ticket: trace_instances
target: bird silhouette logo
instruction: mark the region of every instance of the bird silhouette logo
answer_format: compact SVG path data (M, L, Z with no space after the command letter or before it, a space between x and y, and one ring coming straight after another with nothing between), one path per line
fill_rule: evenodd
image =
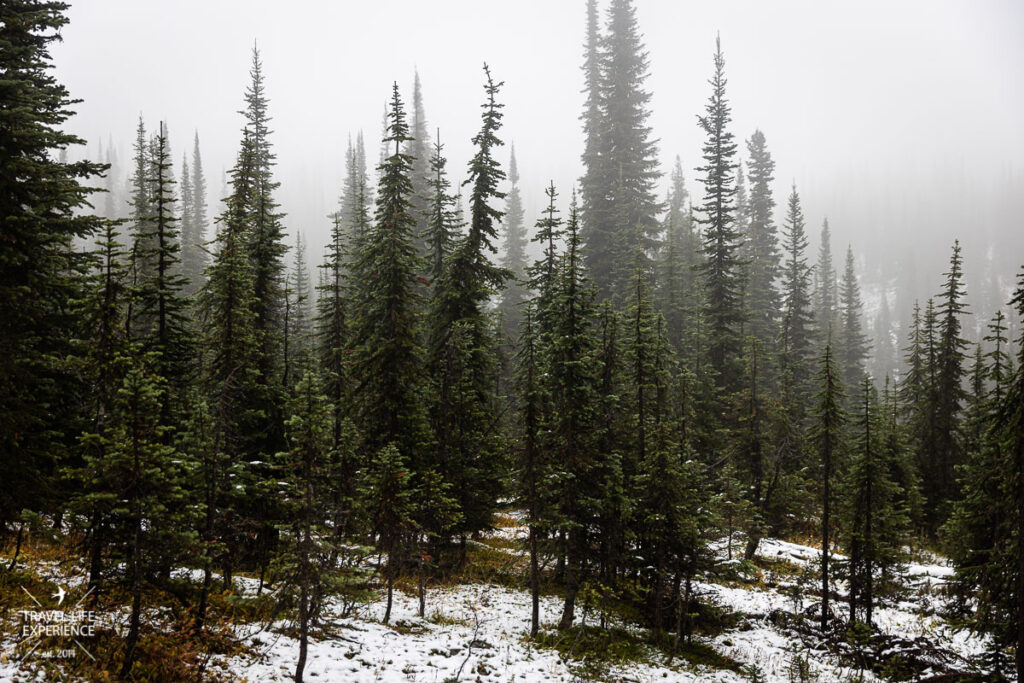
M57 598L57 607L61 606L66 594L66 592L63 586L58 585L58 592L54 593L51 597Z

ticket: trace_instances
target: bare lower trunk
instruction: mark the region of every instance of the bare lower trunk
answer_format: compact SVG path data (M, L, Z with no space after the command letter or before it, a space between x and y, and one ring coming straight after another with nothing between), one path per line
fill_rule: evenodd
M530 562L531 613L531 622L530 637L535 638L539 630L539 567L537 547L537 532L536 527L531 526L529 530Z

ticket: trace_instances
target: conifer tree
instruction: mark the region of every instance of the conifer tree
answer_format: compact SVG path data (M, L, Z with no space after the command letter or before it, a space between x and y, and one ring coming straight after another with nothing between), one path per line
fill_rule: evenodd
M857 435L853 445L853 454L845 480L844 528L849 556L847 567L851 624L857 622L859 615L863 615L863 624L873 625L873 609L880 593L878 581L892 577L902 558L907 522L905 511L899 505L900 487L890 478L896 463L889 460L894 454L886 448L882 416L879 411L877 391L868 377L864 377L861 382L854 426Z
M278 554L277 561L287 587L286 593L297 602L297 624L299 636L299 652L294 680L299 683L303 680L310 631L319 618L319 609L323 603L316 597L333 592L338 570L332 559L337 556L333 544L336 539L325 522L330 516L330 415L331 409L312 370L306 369L298 383L287 409L290 416L287 422L289 451L277 455L285 478L280 494L287 514L287 543Z
M511 148L508 174L510 185L506 198L505 223L505 233L502 266L512 274L507 286L503 291L498 309L502 322L502 344L510 344L518 338L522 304L528 295L524 282L527 268L526 251L528 241L523 223L524 215L519 186L519 176L514 144Z
M284 243L283 217L273 196L280 184L272 177L276 159L270 143L269 114L261 59L258 49L253 47L250 81L244 96L246 106L243 113L251 147L252 161L251 195L247 207L247 247L252 265L255 321L260 370L267 394L267 413L275 412L273 389L280 381L279 355L283 332L283 292L285 268L283 259L287 249ZM280 445L280 435L271 432L267 434L269 449Z
M961 337L962 324L960 318L966 314L962 266L959 243L955 242L939 306L934 312L935 328L934 349L930 364L933 378L931 408L932 416L927 425L934 434L929 441L932 448L925 454L928 460L923 470L925 489L928 496L929 526L933 534L949 514L950 505L957 495L955 470L963 461L962 427L961 412L966 396L964 385L967 341Z
M495 83L485 65L486 80L481 129L472 139L477 150L469 164L469 176L464 184L470 185L470 220L466 234L458 241L446 264L433 301L431 319L439 332L432 335L429 364L437 387L432 419L439 452L449 459L440 472L451 485L458 500L462 518L461 532L475 531L488 526L499 489L502 466L497 435L490 412L495 404L493 336L485 307L488 300L499 290L510 275L508 271L492 263L489 254L496 253L497 224L503 214L491 204L505 197L497 188L505 175L494 155L495 148L503 143L496 135L501 123L503 105L495 100L502 83Z
M756 129L746 144L749 156L748 178L750 185L748 207L749 218L743 252L747 272L746 281L746 303L748 311L747 333L757 338L769 355L776 342L780 304L776 281L780 274L780 257L778 240L773 215L775 204L771 185L774 180L775 163L767 149L764 134Z
M110 442L105 438L114 415L114 406L129 349L124 318L128 294L127 283L126 251L118 239L117 222L108 220L103 227L104 231L87 287L87 297L83 303L83 336L89 343L84 363L88 390L87 425L80 439L83 453L83 462L79 479L79 489L71 501L71 509L86 516L89 521L89 588L93 596L93 606L103 590L103 556L112 524L112 511L118 503L116 482L109 479L105 464Z
M868 355L869 343L863 331L862 314L863 309L852 250L848 247L844 272L839 291L841 322L838 336L837 353L839 365L845 386L849 387L852 392L860 383L866 371L865 365Z
M838 335L839 329L837 325L838 297L837 275L833 263L831 248L831 233L827 217L822 225L817 263L815 269L815 294L816 322L824 340L830 334Z
M701 259L698 235L695 233L692 213L687 204L689 195L685 187L681 163L677 156L672 173L667 203L668 210L665 220L665 243L660 252L656 272L656 300L659 309L665 317L667 334L670 344L684 358L692 364L695 345L694 334L700 301L698 284L694 276L694 271Z
M836 472L839 471L838 460L842 447L842 434L846 420L842 406L843 390L830 343L826 343L818 376L820 388L814 413L814 438L820 459L822 491L821 543L822 547L822 577L821 632L827 634L830 615L829 603L831 582L830 575L830 554L833 537L832 521L833 503L833 483Z
M283 358L283 382L285 387L290 387L309 366L311 358L311 336L310 302L311 294L308 271L306 265L306 251L301 232L296 237L295 253L292 270L288 276L285 288L285 306Z
M793 419L797 425L802 424L809 404L809 384L811 379L813 314L811 308L810 278L811 274L805 255L808 244L804 228L804 221L798 193L794 185L788 201L788 210L784 232L784 248L786 259L782 271L783 313L781 330L782 382L787 396L791 401L789 408Z
M704 227L704 249L705 261L702 266L705 294L704 316L708 326L708 358L715 373L716 387L735 389L739 377L740 325L743 321L740 248L741 236L735 226L735 157L737 145L727 128L731 120L730 109L725 96L724 56L721 51L720 39L716 38L715 69L709 84L713 87L704 116L698 116L699 125L707 137L702 147L704 164L697 169L705 175L701 179L706 189L700 211L703 216L699 221Z
M587 96L583 120L587 141L583 159L585 170L581 183L584 223L582 235L585 257L601 296L615 295L623 302L629 300L632 259L639 250L646 255L653 253L661 229L655 217L661 209L654 192L660 174L657 168L657 149L647 122L650 93L643 89L649 67L632 0L612 0L608 9L605 36L599 35L596 2L589 3L587 9L587 33L584 68Z
M243 463L258 460L262 445L260 434L262 425L257 361L253 274L246 247L248 204L252 190L252 149L250 136L244 132L236 163L231 172L231 191L216 240L213 260L206 274L206 281L199 295L200 312L204 333L203 346L208 355L204 363L204 383L209 396L209 407L215 418L212 453L206 465L206 508L222 512L209 521L205 540L209 547L215 536L224 544L221 556L228 579L240 532L235 512L238 501L227 487L228 475L237 473ZM208 574L202 599L209 587Z
M366 454L371 458L393 447L402 461L415 465L411 460L422 448L424 441L424 415L419 387L423 368L417 316L418 298L415 281L418 265L413 232L415 225L409 205L411 159L400 150L409 137L404 108L396 84L392 88L388 133L385 139L392 152L379 169L380 177L375 220L366 239L360 241L360 249L353 266L354 287L351 380L355 422L361 433Z
M191 167L186 168L187 163L183 160L182 181L183 208L182 217L181 246L181 257L183 274L186 280L185 295L190 297L199 290L204 282L204 275L209 263L209 255L205 247L207 239L207 191L199 145L198 131L194 136ZM184 208L187 195L188 217L186 217Z
M597 487L591 479L596 458L593 430L596 425L597 376L593 364L586 361L594 354L595 339L591 330L594 292L588 281L581 259L578 209L573 201L566 230L566 251L561 260L552 311L552 327L550 339L549 394L552 398L552 417L548 428L552 461L559 464L556 495L560 531L564 533L566 550L565 571L566 592L559 629L570 628L574 619L576 596L587 578L587 530L593 515Z
M177 218L174 214L175 200L169 150L163 122L161 122L147 178L150 188L150 205L153 212L148 221L151 229L148 234L135 236L144 241L134 247L135 257L150 265L151 269L139 274L136 280L136 318L139 322L135 333L141 338L143 351L155 353L157 374L168 382L170 393L162 403L165 410L172 410L172 403L180 399L191 372L188 362L191 355L189 334L186 328L185 311L187 303L183 294L185 284L180 265L180 235ZM162 417L170 424L170 412Z
M456 195L452 193L451 184L447 176L446 165L447 161L443 154L443 148L438 131L430 161L430 176L428 183L430 195L426 242L428 255L426 262L427 277L433 286L433 296L438 296L440 282L444 272L446 260L454 250L458 232L463 227L461 214L456 209Z
M407 461L393 442L380 449L369 461L360 495L367 509L367 517L376 536L379 549L386 553L384 572L387 590L387 601L382 623L389 623L392 609L394 581L397 577L408 542L415 530L412 473ZM381 190L385 190L384 179L382 175Z
M547 415L547 397L544 392L543 379L544 365L543 346L536 329L534 301L529 301L524 309L522 333L519 338L515 380L520 430L518 479L520 483L520 495L527 511L528 537L527 543L530 561L531 620L530 637L536 637L539 630L540 618L539 604L540 594L540 544L550 521L550 513L545 487L548 480L550 466L544 456L543 441L543 425Z
M116 416L105 436L110 446L104 461L107 481L119 481L118 504L114 512L120 519L119 529L111 536L119 541L114 558L124 561L127 587L131 596L131 608L124 655L119 676L126 678L131 674L142 625L143 587L159 567L181 560L183 549L191 546L188 519L181 516L185 494L179 454L166 441L167 425L161 422L160 416L165 413L161 405L166 393L162 379L145 370L146 365L153 367L157 361L143 358L143 362L131 361L116 400Z
M432 176L430 166L430 143L419 74L417 69L414 73L411 116L409 134L410 138L403 147L403 152L411 158L410 178L412 187L410 198L411 212L416 222L415 232L418 256L422 258L427 256L428 250L427 242L428 224L429 181Z
M996 673L1008 673L1002 654L1007 646L1014 648L1017 671L1024 670L1024 538L1020 531L1024 526L1024 339L1024 335L1017 341L1018 361L1011 379L1001 390L994 382L990 395L989 429L982 447L968 455L960 482L962 494L955 504L944 534L956 572L952 585L954 604L972 630L992 635L988 659ZM1022 270L1011 302L1018 315L1024 314L1024 274ZM1003 332L995 330L992 336L1001 337ZM998 390L1001 398L994 399Z

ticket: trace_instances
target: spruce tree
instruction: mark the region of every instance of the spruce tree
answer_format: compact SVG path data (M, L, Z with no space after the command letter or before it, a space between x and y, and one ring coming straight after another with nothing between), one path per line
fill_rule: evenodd
M962 265L959 242L955 242L939 306L935 311L936 333L933 369L934 376L933 393L934 416L930 425L934 434L933 449L929 455L928 467L924 471L931 532L935 531L948 515L951 503L957 497L956 469L963 461L962 427L961 410L966 398L966 391L964 387L966 346L968 342L961 337L962 324L960 318L966 314Z
M135 257L150 267L137 275L135 285L137 332L143 351L155 354L157 374L168 382L170 393L162 403L164 409L170 411L179 400L192 372L189 362L191 355L191 341L185 318L187 302L184 296L185 279L181 274L180 249L180 232L174 210L175 199L170 156L164 126L161 122L147 176L152 214L147 222L151 230L146 234L136 234ZM168 425L171 421L169 411L163 416Z
M429 180L432 176L430 165L430 142L423 100L421 83L419 74L417 69L414 73L412 108L409 133L410 138L403 147L403 152L411 158L410 178L412 187L410 198L411 212L416 222L415 232L418 257L425 258L428 253L427 237L428 227Z
M701 258L699 240L694 228L694 222L688 202L689 195L685 187L681 163L677 156L672 173L667 203L668 209L665 221L665 243L660 251L656 271L656 301L659 309L665 317L669 342L691 366L696 346L694 336L700 299L698 285L694 277L694 271Z
M828 633L830 613L829 603L831 586L830 571L830 554L833 537L833 482L839 467L838 459L842 451L842 434L846 420L842 405L843 390L830 343L826 343L818 376L820 388L814 412L814 437L820 461L822 507L821 530L822 559L821 564L821 590L822 594L821 615L821 633Z
M815 319L823 341L831 334L839 335L839 328L837 324L838 298L838 284L831 251L831 233L827 217L823 222L820 237L818 258L815 270Z
M438 133L430 160L430 177L428 184L430 195L426 242L427 242L426 274L433 287L433 296L438 296L440 282L444 272L446 260L453 251L458 233L463 226L460 213L456 209L456 195L452 193L451 183L448 178L446 168L447 161L443 154L443 146Z
M845 268L839 291L841 323L838 333L837 358L845 386L849 387L851 392L859 385L866 371L865 365L868 356L869 342L863 331L863 309L852 249L848 247L845 264Z
M889 460L894 454L886 446L883 422L876 390L868 377L861 380L858 404L855 409L853 454L844 482L844 534L849 557L847 565L848 586L851 624L859 621L859 615L863 615L863 623L873 626L873 610L881 593L879 582L894 575L898 571L906 538L907 517L898 500L902 490L892 478L892 472L896 463Z
M312 334L311 329L310 300L312 295L306 263L306 251L301 232L296 237L296 242L292 269L287 278L285 289L286 300L283 355L283 384L288 388L303 375L304 369L310 367Z
M504 215L491 204L505 197L497 188L505 175L493 153L502 143L496 134L501 124L503 106L495 100L502 83L495 83L485 65L486 80L481 129L472 140L477 150L469 164L469 175L464 184L470 186L470 220L466 234L458 241L444 268L432 305L431 320L439 332L432 335L429 363L436 386L432 421L440 455L449 459L440 472L453 487L462 516L462 533L476 531L489 525L500 484L502 464L499 454L499 444L491 413L495 408L493 333L485 308L488 301L503 285L510 273L492 263L489 254L496 253L497 223Z
M518 338L520 321L522 315L521 308L528 295L525 285L527 258L526 252L528 241L523 223L524 215L519 186L519 176L514 144L511 148L508 174L510 185L506 198L505 221L505 234L503 251L502 266L511 273L511 278L502 293L498 309L502 324L502 345L510 345Z
M775 164L766 146L764 133L756 129L746 144L749 156L748 178L750 185L748 207L749 218L743 252L747 272L746 281L746 304L748 312L747 332L761 342L763 348L770 354L776 342L780 303L776 282L780 274L781 261L777 234L773 216L775 205L772 188Z
M419 341L418 296L415 279L418 267L413 231L415 227L409 204L411 158L400 150L409 137L404 108L396 84L392 88L388 133L384 142L390 146L391 154L379 168L380 179L375 218L366 239L360 241L360 248L353 266L353 305L351 373L354 418L362 436L366 455L372 458L390 448L397 449L397 458L408 463L421 451L424 441L424 417L420 387L423 360Z
M596 422L597 375L594 366L588 360L593 357L596 342L591 327L592 323L594 291L587 278L580 252L579 213L573 201L566 230L566 250L561 260L552 308L552 326L550 340L549 392L553 403L549 430L551 460L559 465L556 494L559 530L565 537L565 574L566 592L559 628L566 629L573 624L577 593L588 577L587 532L594 513L594 499L597 495L592 476L597 453L594 447L594 429Z
M632 0L612 0L608 9L605 36L599 37L595 4L588 5L588 26L584 69L588 94L583 123L588 142L583 157L585 173L582 183L584 225L582 235L585 257L601 296L615 295L622 303L630 297L631 263L638 250L646 256L654 251L661 230L656 217L660 209L654 190L660 174L657 168L657 149L648 125L650 93L642 89L650 68Z
M736 389L739 376L739 360L741 347L740 326L743 321L740 248L741 236L735 226L735 157L737 145L727 128L731 120L730 109L725 96L724 56L721 51L720 39L716 38L713 75L709 82L713 89L704 116L698 116L699 125L707 137L702 147L704 164L696 169L705 175L701 179L706 189L700 211L703 216L699 221L704 227L704 249L705 261L701 268L704 278L705 297L704 314L708 327L708 358L715 373L715 383L718 388Z
M181 240L181 257L183 274L186 280L185 295L191 296L200 289L204 282L204 275L209 263L209 254L205 246L207 241L207 191L199 145L198 131L193 140L192 162L190 168L185 168L187 164L183 160L182 183L183 206L187 203L189 210L187 218L183 208Z
M547 404L548 398L544 392L543 377L544 368L543 345L537 333L535 305L530 300L523 311L523 327L518 342L519 351L516 364L515 385L519 413L518 480L520 484L520 497L526 508L528 531L527 543L530 561L531 622L530 637L535 638L539 632L540 616L539 606L540 592L540 544L550 522L550 513L546 491L550 466L543 447L543 425L548 411Z
M989 429L982 447L968 455L960 482L962 495L955 503L944 533L956 572L952 585L954 605L972 630L992 635L988 659L996 674L1008 674L1003 652L1008 646L1014 648L1017 671L1024 670L1024 538L1020 531L1024 526L1024 338L1023 334L1017 341L1017 368L996 399L997 386L994 382L989 398ZM1024 314L1024 274L1022 270L1011 303L1018 315ZM1002 337L1001 330L993 334Z
M798 194L794 185L788 201L788 212L783 233L786 258L782 271L783 312L781 330L781 342L782 384L790 403L789 408L792 418L798 426L802 424L809 404L813 354L812 339L813 323L810 286L811 273L805 255L808 244L805 232L803 216Z
M280 382L280 346L283 334L283 314L284 258L287 248L284 243L283 217L273 196L279 186L273 175L276 158L270 143L270 119L261 59L258 49L253 47L250 80L244 96L246 106L243 113L251 147L252 163L251 193L247 207L247 245L253 273L254 308L260 371L266 388L267 413L276 413L274 389ZM274 430L267 433L268 449L280 445L280 435Z
M412 473L408 461L392 442L382 448L369 460L360 494L366 508L366 516L376 537L379 549L386 554L386 563L383 569L387 591L387 601L382 623L389 624L393 601L393 588L409 541L415 531ZM382 174L380 190L385 190L385 176Z

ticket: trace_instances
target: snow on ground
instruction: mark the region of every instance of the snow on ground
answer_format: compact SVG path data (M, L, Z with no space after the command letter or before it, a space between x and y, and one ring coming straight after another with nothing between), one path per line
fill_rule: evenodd
M418 599L396 591L390 626L381 623L385 606L384 593L349 617L341 618L341 604L329 601L324 619L329 631L310 641L305 679L327 683L400 682L440 683L453 679L491 683L578 681L579 664L550 648L538 648L524 638L529 630L530 593L483 583L428 589L426 619L416 616ZM745 666L756 666L770 683L787 683L794 658L804 659L821 680L852 680L857 676L826 649L807 650L798 637L775 625L771 614L802 612L817 601L808 589L797 590L801 570L819 561L819 549L777 539L764 539L757 552L763 559L790 563L759 571L759 576L740 581L694 583L699 598L741 615L739 625L703 642ZM985 650L985 639L955 631L941 616L942 599L937 590L953 573L940 557L928 557L907 567L906 581L912 592L902 601L875 609L876 625L884 632L910 639L922 636L970 662ZM249 647L249 654L219 659L219 664L242 681L290 681L298 655L298 644L285 622L269 625L238 625L237 633ZM749 679L731 671L697 668L679 660L668 667L664 655L652 649L645 661L610 667L603 680L637 683L702 681L728 683ZM522 554L527 531L520 514L512 513L499 518L500 524L482 542L511 554ZM46 579L69 586L82 583L82 572L51 562L36 562L31 568ZM551 629L560 617L560 599L544 596L541 601L542 626ZM0 680L12 680L27 673L11 660L0 662ZM254 596L259 581L246 577L235 577L236 592ZM201 570L179 570L175 575L201 582ZM723 544L715 549L724 562L727 550ZM742 543L733 543L734 557L742 553ZM5 650L14 642L5 636L0 645ZM863 681L876 680L866 672Z
M529 628L530 603L528 592L481 584L428 590L426 619L417 618L417 598L396 592L391 627L380 624L384 608L383 598L372 603L355 619L337 619L339 638L311 641L306 668L307 680L329 682L442 682L460 673L462 682L573 681L572 662L563 661L555 650L534 648L524 638ZM298 655L298 642L292 638L276 635L262 646L262 657L237 657L227 662L230 672L250 681L290 681ZM728 683L746 680L735 673L709 670L690 671L651 664L630 664L628 668L612 668L609 680L645 683L656 681L702 681ZM560 612L560 601L547 596L541 600L541 620L548 625L556 622Z

